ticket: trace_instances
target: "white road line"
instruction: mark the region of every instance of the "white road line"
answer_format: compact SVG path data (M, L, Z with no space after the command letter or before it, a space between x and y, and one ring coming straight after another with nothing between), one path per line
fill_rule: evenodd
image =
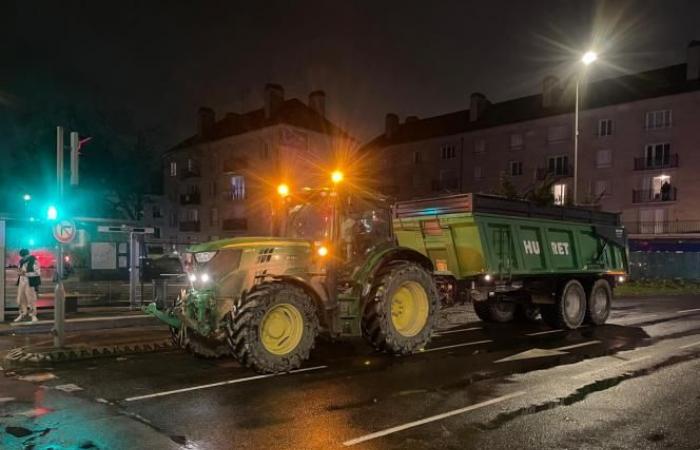
M588 346L600 343L602 342L598 340L592 340L594 341L589 341L581 343L571 345L558 348L557 348L553 350L563 351L581 347Z
M492 343L492 340L480 340L482 341L477 341L464 343L445 346L426 349L417 354L449 349L476 345L488 343Z
M610 369L615 369L630 364L634 363L651 358L651 354L646 356L644 356L637 358L631 359L620 363L609 366L603 367L578 374L572 378L584 378L596 373L599 372Z
M679 349L686 349L695 346L700 345L700 341L696 342L684 345L684 346L679 347Z
M696 312L700 311L700 308L696 308L696 309L683 310L676 312L679 314L683 313Z
M525 391L519 391L514 393L506 395L458 409L450 411L393 427L369 434L343 442L344 447L351 446L401 431L447 418L453 416L461 414L494 404L520 396L526 393Z
M483 328L481 327L472 327L472 328L449 330L435 333L434 336L440 336L444 335L449 334L464 332L480 330Z
M280 374L267 374L229 380L213 383L185 388L132 397L126 398L125 401L129 402L165 396L197 390L210 388L219 386L235 384L284 375L287 373L282 373ZM288 372L290 374L298 373L317 370L329 367L324 365L295 370Z
M535 336L548 334L562 332L566 330L558 329L554 329L556 330L551 330L538 332L530 333L526 334L526 336Z

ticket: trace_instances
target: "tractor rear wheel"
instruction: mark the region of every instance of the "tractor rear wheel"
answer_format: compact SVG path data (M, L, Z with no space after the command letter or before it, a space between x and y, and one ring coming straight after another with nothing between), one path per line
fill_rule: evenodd
M435 282L430 273L420 266L409 262L402 262L389 265L378 274L376 283L371 290L362 316L362 332L364 337L375 349L395 354L409 354L425 347L428 343L438 315L440 301Z
M241 364L262 373L273 373L286 372L299 368L309 356L319 330L319 323L316 309L313 299L300 287L284 282L272 282L259 285L239 300L236 306L231 312L226 323L227 340L230 348L234 355Z

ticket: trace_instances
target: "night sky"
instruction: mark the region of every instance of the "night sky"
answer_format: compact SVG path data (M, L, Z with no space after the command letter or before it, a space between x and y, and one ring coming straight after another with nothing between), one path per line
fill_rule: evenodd
M290 1L284 2L186 1L32 1L2 2L0 17L0 148L3 153L13 150L18 133L29 132L14 125L18 117L33 117L51 108L59 112L35 126L50 124L69 104L76 124L90 114L89 129L99 116L100 126L131 135L142 133L156 153L194 132L196 107L203 105L214 107L220 117L226 112L260 107L262 86L268 81L283 84L287 97L306 99L310 90L325 89L330 118L364 142L382 131L385 112L425 117L468 107L469 93L480 90L493 102L537 92L544 74L564 74L579 51L595 44L608 64L598 64L594 78L683 62L688 41L700 38L700 1L593 2L577 1Z

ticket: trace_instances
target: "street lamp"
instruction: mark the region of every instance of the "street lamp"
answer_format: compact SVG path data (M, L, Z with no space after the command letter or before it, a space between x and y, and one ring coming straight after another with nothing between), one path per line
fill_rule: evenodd
M582 72L580 72L576 78L575 97L575 115L574 138L574 163L573 196L573 205L578 206L578 198L577 194L578 188L578 148L579 126L579 96L580 84L582 76ZM581 61L584 65L584 69L597 60L598 56L596 52L592 51L588 51L582 55Z
M26 193L22 197L25 202L29 202L32 198L30 194Z

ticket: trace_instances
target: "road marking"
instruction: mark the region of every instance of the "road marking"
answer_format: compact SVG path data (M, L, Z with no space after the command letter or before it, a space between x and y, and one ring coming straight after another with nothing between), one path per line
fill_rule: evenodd
M554 349L555 350L561 351L568 350L581 347L588 346L600 343L602 342L598 340L592 340L594 341L589 341L581 343L571 345L558 348Z
M529 333L525 335L527 336L535 336L548 334L562 332L566 330L559 329L555 329L556 330L540 331L542 332Z
M450 411L393 427L369 434L343 442L344 447L351 446L391 434L401 431L461 414L517 397L525 394L525 391L519 391L514 393L506 395L458 409Z
M696 312L700 311L700 308L696 308L696 309L683 310L676 312L679 314L683 313Z
M278 374L267 374L235 379L219 382L185 388L132 397L126 398L125 401L129 402L165 396L197 390L210 388L220 386L240 383L285 375L286 373L282 373ZM324 369L328 367L324 365L294 370L287 373L290 374L291 374Z
M488 343L492 343L492 340L480 340L482 341L477 341L465 343L451 345L426 349L423 350L419 353L423 353L436 351L449 349L476 345Z
M565 355L566 352L544 349L535 348L507 357L495 361L495 363L499 363L513 361L536 358Z
M685 346L678 347L681 349L686 349L695 346L700 345L700 341L696 342L684 345Z
M598 372L610 369L614 369L630 364L651 358L651 354L646 356L644 356L637 358L631 359L620 363L609 366L603 367L578 374L572 378L582 378L587 377Z
M444 335L449 334L464 332L480 330L483 328L481 327L472 327L472 328L449 330L435 333L434 336L440 336Z

